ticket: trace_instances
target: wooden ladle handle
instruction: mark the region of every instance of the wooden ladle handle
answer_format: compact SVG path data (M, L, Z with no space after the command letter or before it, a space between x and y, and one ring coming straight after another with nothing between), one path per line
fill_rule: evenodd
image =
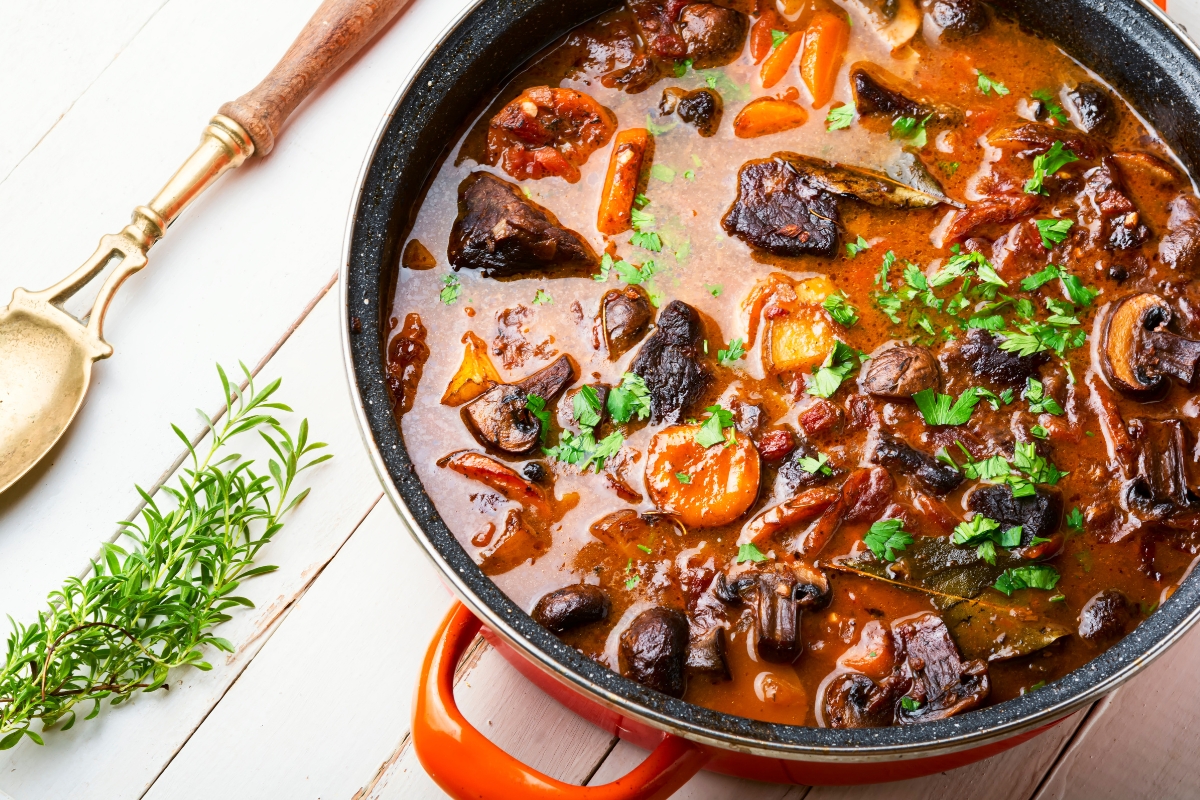
M407 4L409 0L325 0L275 67L255 88L236 100L223 105L218 112L236 121L249 133L255 146L254 155L265 155L270 152L283 125L294 110L318 85L352 58Z

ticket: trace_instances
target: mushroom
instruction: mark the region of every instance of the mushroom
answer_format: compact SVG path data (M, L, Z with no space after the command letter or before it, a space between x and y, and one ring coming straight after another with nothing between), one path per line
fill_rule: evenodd
M664 90L658 108L659 114L665 116L676 114L684 122L695 127L702 137L711 137L718 131L723 112L723 104L721 96L714 89L704 88L688 91L678 87L670 87Z
M620 653L621 671L624 676L655 690L674 697L682 697L686 686L685 668L689 641L689 626L686 616L678 610L662 607L654 607L639 614L620 638Z
M867 393L881 397L897 399L907 399L918 392L927 389L939 390L941 386L941 376L937 360L927 348L911 345L899 344L882 351L871 358L861 386Z
M771 568L742 573L731 582L723 575L718 576L715 592L719 598L729 603L741 602L750 606L754 611L758 655L768 661L779 663L792 663L802 652L800 621L800 609L816 609L828 603L830 596L830 586L827 578L819 570L799 564L794 567L776 564Z
M628 286L623 290L610 289L601 300L598 318L598 328L602 336L610 359L617 359L643 338L648 329L653 317L653 307L645 290L638 286Z
M1073 122L1086 133L1106 137L1111 136L1115 131L1119 122L1115 105L1109 95L1102 87L1090 82L1082 82L1074 88L1065 90L1062 95Z
M556 634L605 619L608 615L610 607L609 597L599 587L587 584L576 584L559 589L544 596L537 603L532 613L533 619L544 627Z
M1115 303L1108 309L1102 330L1101 364L1104 375L1114 389L1134 399L1148 401L1161 398L1168 388L1167 375L1190 386L1195 381L1200 364L1200 342L1170 332L1166 329L1175 314L1165 300L1152 293L1138 293Z
M470 403L462 411L463 420L481 442L509 455L521 455L531 452L538 444L542 431L542 423L528 407L529 398L534 395L548 402L575 380L575 369L568 356L562 356L553 363L516 384L498 384Z
M982 0L933 0L926 3L926 35L935 40L939 39L952 40L964 38L978 34L989 26L990 18Z
M961 111L953 107L937 103L920 94L917 88L871 62L856 62L850 69L850 78L855 100L855 106L858 113L865 116L878 114L889 117L904 116L914 117L919 119L931 116L938 122L961 122L963 115Z
M1132 615L1129 600L1120 592L1114 589L1100 592L1089 599L1080 613L1078 631L1081 638L1094 645L1106 645L1124 636Z

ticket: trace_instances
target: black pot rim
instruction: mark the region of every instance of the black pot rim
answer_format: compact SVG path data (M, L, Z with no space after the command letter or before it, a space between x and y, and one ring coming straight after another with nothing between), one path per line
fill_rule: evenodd
M650 690L593 662L538 625L484 575L446 527L416 475L393 415L384 379L382 335L388 295L383 285L395 256L387 240L395 231L396 209L395 186L404 176L395 166L399 154L419 136L420 126L409 127L404 118L418 116L421 108L441 101L454 84L446 78L445 65L485 40L505 13L520 15L550 4L553 0L479 0L447 26L397 92L365 158L358 179L359 192L348 216L339 298L344 359L359 426L371 461L406 527L458 598L491 630L534 665L578 693L620 715L706 745L768 757L823 762L876 762L930 757L980 747L1047 726L1115 689L1161 655L1200 619L1200 575L1190 574L1167 602L1119 643L1063 678L1024 696L945 720L904 727L840 730L768 723L709 710ZM1200 50L1151 0L1106 0L1149 27L1141 36L1169 40L1157 43L1200 73ZM1071 0L1055 7L1091 6L1104 12L1105 0ZM1193 123L1200 123L1200 109L1193 100L1184 112ZM1195 174L1198 158L1187 163ZM1002 7L1016 0L997 0ZM418 176L423 187L429 175Z

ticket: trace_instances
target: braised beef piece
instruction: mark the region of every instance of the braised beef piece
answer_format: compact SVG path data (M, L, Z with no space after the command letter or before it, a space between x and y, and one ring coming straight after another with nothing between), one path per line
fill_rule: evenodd
M812 255L829 258L837 254L840 219L836 196L818 187L811 179L789 162L778 158L749 161L740 169L738 194L734 203L721 222L726 232L756 247L778 256Z
M943 495L950 493L962 483L963 479L962 473L931 455L913 448L899 438L883 432L880 436L872 457L872 462L895 470L903 474L908 475L936 494Z
M921 705L912 711L899 704L896 709L896 720L900 725L943 719L980 705L990 692L987 662L982 660L963 662L943 620L930 612L912 620L894 625L893 630L897 646L897 662L901 664L899 674L913 681L907 695Z
M1140 216L1125 186L1115 161L1110 157L1105 157L1101 164L1085 174L1085 191L1100 213L1102 221L1101 240L1105 249L1128 250L1140 246L1150 235L1149 229L1140 222Z
M796 445L795 439L791 432L785 429L775 429L765 433L756 444L761 458L766 462L771 463L780 462L794 450Z
M726 658L726 633L724 627L716 626L694 635L689 645L686 663L687 670L694 674L708 674L715 678L729 680L731 676Z
M732 9L705 3L690 3L685 0L629 0L629 6L652 54L662 59L675 60L691 58L695 68L702 69L725 65L733 61L740 53L748 28L748 20L744 14Z
M894 722L897 707L911 685L911 680L898 676L889 676L877 683L867 676L859 673L847 673L836 678L828 687L825 698L825 720L829 727L838 729L890 727Z
M940 32L940 36L948 40L954 40L976 35L986 29L990 23L990 18L984 3L979 0L933 0L926 5L929 20Z
M624 676L655 690L674 697L682 697L686 687L685 669L689 639L689 626L686 616L678 610L661 607L654 607L638 615L620 637L621 672Z
M561 49L572 54L574 69L586 76L600 76L602 85L611 89L623 89L631 94L645 90L659 78L659 71L656 63L646 53L633 20L627 14L595 21L571 33Z
M1048 355L1044 352L1023 356L1000 348L1001 338L988 331L977 328L968 331L958 350L959 357L965 366L977 377L987 379L998 385L1011 386L1023 386L1029 377L1036 376L1040 366L1048 361Z
M931 115L938 121L953 121L961 118L961 112L933 101L920 95L918 89L871 62L856 62L850 69L851 86L854 93L856 112L863 116L882 115L891 118L904 116L922 119Z
M519 188L488 173L476 172L467 177L459 187L459 214L451 231L448 248L448 258L454 269L479 269L485 277L507 277L529 272L546 272L552 269L589 272L598 266L599 259L586 240L577 233L562 226L551 212L526 198Z
M939 390L941 386L940 370L936 359L927 348L914 345L899 344L877 353L868 361L867 369L861 385L866 392L880 397L906 399L925 389Z
M851 523L877 520L890 501L895 487L894 481L888 470L881 467L871 467L856 470L849 475L842 487L842 497L845 509L843 521Z
M678 87L670 87L664 90L659 106L659 114L665 117L675 113L684 122L695 127L702 137L712 137L719 127L723 112L723 105L721 97L715 90L708 88L700 88L689 92Z
M1061 492L1056 487L1041 485L1036 486L1034 496L1013 497L1012 487L1006 484L982 484L973 490L968 499L968 507L973 511L998 522L1003 531L1015 526L1022 526L1021 546L1029 546L1034 537L1047 539L1052 537L1058 528L1062 517L1063 503Z
M597 323L600 328L610 359L617 359L640 341L646 333L653 318L653 307L645 290L638 286L628 286L622 290L609 290L602 299Z
M1200 264L1200 206L1195 198L1187 194L1182 194L1172 200L1169 205L1170 213L1167 223L1168 232L1160 240L1158 251L1162 263L1179 273L1181 277L1192 278Z
M1095 645L1107 645L1124 636L1132 616L1132 609L1129 600L1120 592L1114 589L1099 592L1089 600L1080 612L1078 632L1081 638Z
M1064 92L1063 97L1066 106L1077 126L1086 133L1109 138L1116 130L1118 119L1116 107L1108 93L1102 87L1090 82L1084 82Z
M1183 511L1200 507L1200 500L1188 488L1185 464L1184 424L1179 420L1132 419L1128 424L1128 429L1138 448L1136 475L1128 490L1128 502L1144 516L1154 519L1166 519Z
M715 591L722 600L731 603L741 602L749 606L754 612L757 652L762 659L777 663L792 663L803 651L800 630L800 609L821 607L830 600L829 580L817 570L799 565L791 567L777 562L770 567L744 572L730 581L724 574L718 575Z
M1071 150L1078 158L1085 162L1098 160L1109 152L1107 144L1099 138L1063 127L1036 122L1030 122L1011 127L1000 128L989 133L988 138L993 145L1019 145L1030 157L1043 154L1051 148L1055 142L1061 142L1064 148Z
M539 600L531 615L535 621L554 633L560 633L607 618L610 608L610 601L604 591L597 586L585 584L577 584L557 590L546 595Z
M644 344L631 364L631 371L643 378L650 392L652 424L677 422L686 410L702 397L711 380L711 371L701 360L702 350L703 330L699 315L695 309L677 299L668 304L659 314L656 330Z

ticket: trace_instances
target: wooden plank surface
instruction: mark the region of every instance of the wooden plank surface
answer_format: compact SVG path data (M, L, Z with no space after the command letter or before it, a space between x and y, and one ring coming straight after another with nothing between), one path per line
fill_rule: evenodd
M260 607L240 613L220 631L239 648L208 673L180 670L171 680L172 692L142 696L36 748L27 741L0 756L0 798L176 798L224 789L236 797L443 798L421 769L406 738L413 680L429 635L450 600L381 493L358 437L342 375L334 293L322 294L340 260L345 217L367 144L402 80L440 30L469 4L464 0L415 0L382 41L307 105L270 158L234 174L186 214L114 303L108 334L118 354L98 367L95 388L76 426L44 467L0 499L0 611L26 617L66 575L74 574L138 503L132 483L154 484L180 454L167 423L190 421L196 403L216 408L212 362L258 361L289 336L263 373L286 377L283 393L338 455L308 478L315 492L262 558L282 568L246 586ZM148 199L195 143L201 126L220 102L240 94L269 68L316 6L318 0L56 0L27 4L0 1L0 104L23 112L0 130L0 217L6 230L27 231L6 255L0 288L44 286L84 260L100 234L123 227L133 206ZM994 760L918 781L847 789L771 786L700 774L677 796L689 798L983 798L1180 798L1200 795L1192 760L1200 735L1192 723L1200 698L1190 679L1200 648L1199 631L1079 723L1081 716ZM483 646L461 670L457 695L467 717L503 748L547 773L572 782L601 783L627 771L644 755L565 710L527 682L493 651ZM1178 4L1174 13L1200 31L1200 6ZM293 332L293 325L319 295L323 298Z

